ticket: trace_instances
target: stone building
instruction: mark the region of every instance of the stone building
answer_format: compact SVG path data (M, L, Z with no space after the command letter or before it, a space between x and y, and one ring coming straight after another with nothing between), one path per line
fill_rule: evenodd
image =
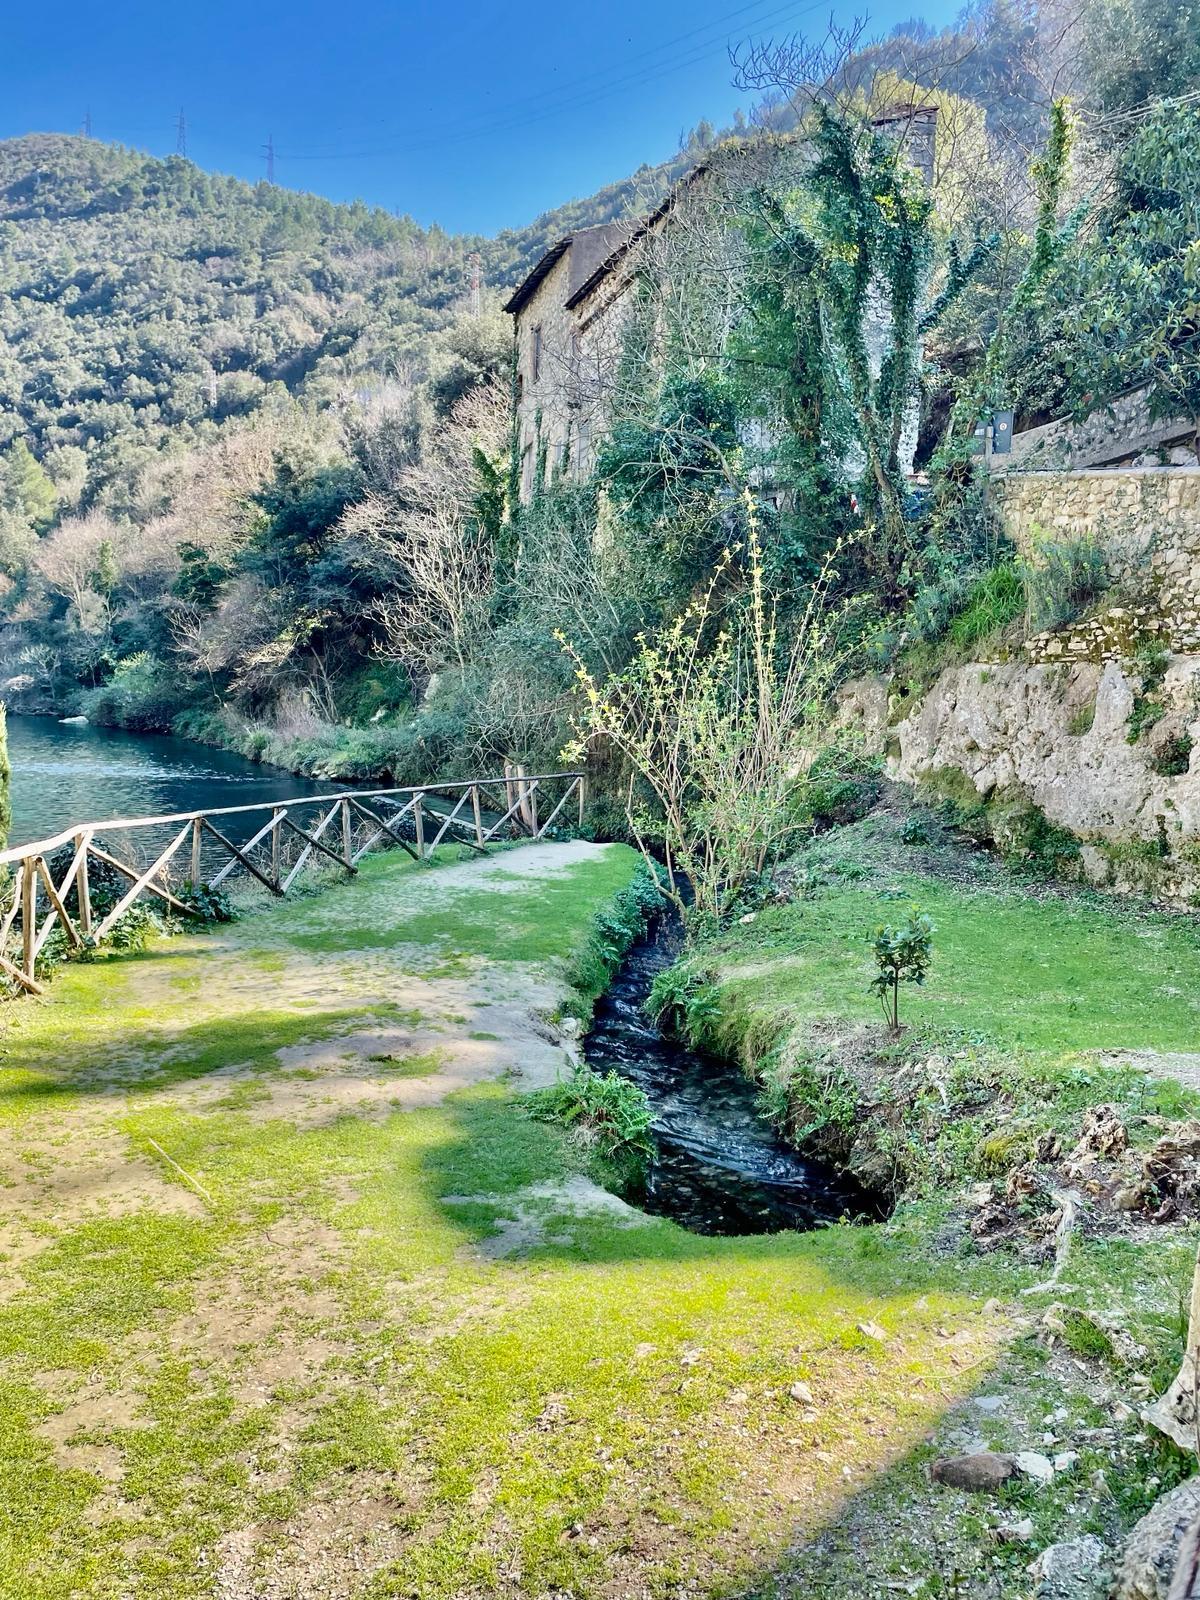
M705 201L763 178L763 163L796 165L808 158L804 141L786 136L773 140L729 142L691 170L647 216L579 230L552 245L504 306L515 323L517 428L521 501L527 503L540 483L556 478L587 479L593 467L596 447L608 424L615 378L625 339L634 286L640 269L653 260L660 275L664 269L664 247L672 233L698 233L712 224L704 218ZM928 183L932 179L937 110L931 106L908 104L882 107L871 120L875 129L903 144L910 163ZM871 339L873 359L882 354L886 331L885 312ZM909 461L916 444L916 410L904 441Z
M605 424L613 374L618 360L635 254L650 233L662 225L674 195L646 219L605 224L571 233L553 245L507 302L505 309L515 318L517 414L521 499L531 498L538 473L586 479L592 468L595 444Z

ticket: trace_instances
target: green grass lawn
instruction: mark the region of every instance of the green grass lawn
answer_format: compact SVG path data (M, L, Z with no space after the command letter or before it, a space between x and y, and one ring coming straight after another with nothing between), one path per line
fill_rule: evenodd
M911 1023L975 1033L1004 1044L1039 1051L1152 1048L1167 1051L1195 1051L1200 1040L1200 934L1191 918L1121 911L1084 900L1036 899L1017 890L964 889L914 874L897 874L886 882L833 882L812 898L761 912L755 922L714 947L738 997L748 1005L797 1006L807 1015L878 1021L880 1004L867 990L874 970L869 940L877 924L902 921L910 905L918 904L936 924L933 967L924 987L902 990L903 1017Z
M1022 1373L1035 1409L1063 1393L991 1295L1009 1299L1032 1273L936 1241L936 1217L907 1211L886 1226L747 1239L704 1239L615 1203L586 1181L587 1154L521 1110L519 1075L565 1062L551 1020L597 982L593 924L631 880L637 858L620 846L578 851L419 871L397 857L376 858L356 882L124 960L64 969L45 1001L5 1012L0 1163L0 1595L6 1600L193 1600L579 1597L775 1594L799 1558L784 1554L885 1493L914 1523L874 1553L871 1582L903 1581L932 1516L919 1465L971 1395ZM994 1019L1053 1043L1068 1023L1026 1015L1047 995L1074 988L1093 1040L1121 1013L1106 977L1136 959L1161 982L1170 961L1191 972L1182 936L1164 925L1154 947L1131 925L1066 984L1034 954L1062 943L1062 908L1013 906L1039 988L979 980ZM789 1004L863 1008L864 934L878 901L853 888L760 920L738 960L782 959ZM973 1027L944 996L995 935L995 909L923 896L941 924L935 985L920 1000ZM1137 1260L1148 1309L1171 1304L1188 1247ZM1136 1041L1170 1046L1183 1034L1186 1001L1174 996L1160 1027L1144 1006ZM1016 1596L1027 1551L994 1553L985 1558ZM1025 1501L1047 1527L1066 1501L1025 1490ZM1091 1372L1067 1405L1082 1420L1096 1404ZM830 1595L865 1594L852 1564Z

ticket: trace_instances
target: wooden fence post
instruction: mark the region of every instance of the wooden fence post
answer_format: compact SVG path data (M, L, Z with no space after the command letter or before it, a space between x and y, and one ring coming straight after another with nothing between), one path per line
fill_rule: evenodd
M200 817L196 816L192 822L190 870L192 887L197 890L201 885L202 865L201 867L203 825Z
M36 859L27 857L22 864L21 897L22 911L23 970L28 978L34 978L36 927L37 886Z
M522 823L531 835L534 831L531 804L531 793L527 780L527 770L524 763L518 763L515 768L517 781L517 791L519 799L519 815Z
M276 807L273 812L274 826L272 831L271 854L271 872L272 880L277 891L281 892L281 846L282 824L286 814L286 808Z
M345 866L349 869L353 867L351 847L352 843L350 802L344 798L340 803L342 846L342 854Z
M581 776L577 779L578 793L578 804L579 826L582 830L584 823L586 799L586 778Z
M418 860L423 859L425 852L425 845L424 822L422 804L422 793L419 792L416 796L413 809L417 856Z
M472 785L471 794L477 844L482 848L484 843L483 834L480 797L478 785Z
M76 889L78 908L78 916L80 931L85 938L90 937L92 930L92 912L90 902L90 884L88 860L88 848L90 844L90 834L80 833L75 836L76 850L80 858L76 879Z

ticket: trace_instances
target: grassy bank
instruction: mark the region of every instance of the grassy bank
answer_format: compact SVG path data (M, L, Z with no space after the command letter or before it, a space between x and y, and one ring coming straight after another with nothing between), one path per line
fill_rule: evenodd
M50 1597L418 1597L765 1595L862 1596L922 1576L928 1593L1025 1594L1028 1549L993 1544L988 1529L1028 1512L1039 1542L1083 1525L1116 1534L1177 1467L1108 1411L1125 1379L1108 1362L1047 1352L1021 1289L1036 1280L1037 1264L973 1251L933 1202L905 1208L888 1224L746 1239L701 1238L634 1210L590 1181L588 1152L526 1111L525 1092L565 1071L570 1047L555 1019L585 1012L629 926L636 857L619 846L522 847L491 860L421 869L394 857L369 858L357 881L125 959L63 969L45 1001L5 1011L0 1216L6 1275L0 1310L0 1596ZM1019 1481L992 1504L930 1486L924 1466L946 1440L974 1433L1036 1445L1048 1427L1079 1450L1079 1472L1044 1491ZM1172 1355L1170 1316L1190 1251L1167 1241L1087 1245L1080 1258L1089 1285L1137 1273L1144 1318L1162 1363ZM826 927L830 985L850 996L848 910L843 943ZM1079 1493L1103 1461L1113 1481L1107 1497ZM760 938L754 963L786 954Z
M934 1431L928 1456L984 1447L1068 1454L1069 1469L1033 1498L979 1497L930 1485L912 1463L879 1479L794 1566L784 1592L857 1596L864 1567L882 1584L897 1539L910 1551L903 1570L924 1581L921 1593L1025 1595L1012 1552L1026 1560L1047 1542L1094 1531L1115 1551L1119 1534L1156 1494L1195 1468L1155 1434L1136 1433L1136 1407L1165 1388L1179 1365L1195 1243L1195 1152L1173 1169L1160 1155L1180 1136L1186 1152L1200 1107L1200 935L1192 918L1012 875L990 858L955 846L935 819L882 812L819 839L782 875L780 898L701 944L660 990L679 1029L697 1042L738 1057L763 1086L763 1108L801 1149L841 1162L898 1202L888 1227L872 1235L957 1264L965 1284L986 1270L1016 1307L1018 1333L992 1371L985 1410L960 1412ZM902 991L902 1034L892 1037L871 992L873 930L904 918L915 904L934 920L933 965L925 985ZM1063 1190L1079 1207L1058 1267ZM1013 1545L997 1544L997 1529L1028 1515L1034 1524Z

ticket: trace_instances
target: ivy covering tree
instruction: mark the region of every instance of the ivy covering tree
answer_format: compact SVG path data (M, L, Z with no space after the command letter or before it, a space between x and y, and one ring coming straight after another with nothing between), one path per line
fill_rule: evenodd
M837 533L851 525L851 488L867 524L863 542L869 568L895 596L913 546L901 449L907 432L915 432L921 335L950 308L980 257L953 255L943 291L931 306L926 293L935 256L932 197L923 181L897 155L895 145L856 116L842 116L818 105L812 139L814 159L793 191L754 194L745 225L750 245L745 319L737 348L760 387L769 372L789 431L787 477L802 521Z
M1149 113L1124 148L1117 163L1115 193L1098 216L1092 237L1078 255L1078 274L1063 317L1080 365L1071 373L1079 410L1133 387L1149 388L1152 416L1190 418L1200 459L1200 107L1160 106Z

